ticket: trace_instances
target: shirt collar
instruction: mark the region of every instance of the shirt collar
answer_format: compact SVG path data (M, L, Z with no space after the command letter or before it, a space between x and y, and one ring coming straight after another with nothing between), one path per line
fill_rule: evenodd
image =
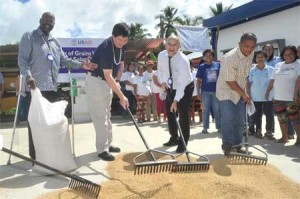
M263 71L263 70L267 70L267 65L265 65L265 67L261 70L257 67L257 64L255 64L255 70Z
M248 58L252 56L254 52L253 51L250 55L246 56L242 53L239 47L237 47L237 53L240 59L243 59Z
M177 57L180 52L180 50L178 50L176 54L172 57L170 58L172 59L176 57ZM166 57L170 57L168 55L167 49L166 52Z
M45 36L46 38L46 36L38 26L37 30L38 36L43 37L41 36ZM52 40L53 38L51 34L52 33L49 33L48 40Z

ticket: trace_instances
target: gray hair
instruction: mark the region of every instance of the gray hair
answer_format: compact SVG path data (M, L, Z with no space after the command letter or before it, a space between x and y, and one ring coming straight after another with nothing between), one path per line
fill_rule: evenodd
M256 43L257 42L257 38L255 34L253 33L247 32L249 33L245 33L241 36L240 41L241 43L247 41L254 41Z
M172 39L177 41L177 42L180 46L180 41L178 36L173 33L171 33L171 35L167 38L166 43L170 42L168 41Z

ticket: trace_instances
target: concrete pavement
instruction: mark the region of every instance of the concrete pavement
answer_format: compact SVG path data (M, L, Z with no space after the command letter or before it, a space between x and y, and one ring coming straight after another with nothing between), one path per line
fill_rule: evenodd
M23 198L25 199L34 198L42 194L59 189L68 187L69 180L63 177L57 176L48 177L46 176L34 176L31 172L32 164L12 156L12 165L6 165L8 158L8 154L0 151L0 199L6 199ZM95 135L93 126L91 122L75 124L75 146L76 160L78 167L75 174L95 182L100 183L109 179L105 170L107 162L99 160L95 151ZM300 183L300 149L292 145L296 140L292 140L285 145L276 143L266 139L259 140L250 136L249 142L253 144L267 153L269 159L268 164L274 165L285 175L297 182ZM214 123L210 124L209 134L201 134L202 128L198 123L191 125L191 134L190 141L188 146L189 150L206 156L212 159L222 156L221 145L221 136L214 127ZM130 118L112 117L113 127L114 145L121 147L122 152L141 152L146 150ZM166 142L169 138L166 123L151 122L142 124L141 123L140 127L147 140L152 148L174 152L177 147L169 147L171 148L162 147L162 143ZM18 127L15 136L13 150L27 156L28 152L28 148L27 127L26 123L21 123ZM4 147L9 148L12 135L12 123L1 123L0 133L4 138ZM275 137L280 139L280 134L278 122L276 120L276 130Z

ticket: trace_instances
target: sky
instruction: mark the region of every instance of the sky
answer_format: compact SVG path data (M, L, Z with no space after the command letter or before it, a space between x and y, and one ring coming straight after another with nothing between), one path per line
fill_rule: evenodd
M159 21L154 17L161 13L160 11L169 5L178 8L178 17L186 14L191 17L201 16L205 19L211 17L209 6L213 6L221 0L0 0L0 45L11 44L17 43L25 32L31 31L38 28L40 19L42 14L47 11L54 13L56 20L54 29L51 33L55 38L105 38L110 36L113 25L119 22L125 22L129 24L137 22L143 24L143 28L148 29L148 32L152 34L152 37L156 37L159 30L154 28ZM228 6L233 4L233 8L249 2L252 0L222 0L224 6Z

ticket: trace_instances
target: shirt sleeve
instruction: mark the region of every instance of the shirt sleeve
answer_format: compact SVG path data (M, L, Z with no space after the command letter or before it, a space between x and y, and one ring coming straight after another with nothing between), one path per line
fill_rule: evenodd
M164 75L163 68L164 66L162 64L162 55L160 54L158 55L157 70L157 74L158 82L161 84L165 82L164 79Z
M56 45L57 45L60 50L60 61L61 65L67 67L69 69L79 69L81 66L81 62L77 61L78 60L73 60L67 57L61 46L57 40L55 40Z
M230 57L226 57L228 58L225 58L221 64L222 67L225 72L224 80L227 82L228 81L236 81L237 70L238 70L235 65L234 60Z
M196 75L196 78L203 79L202 75L203 73L202 69L202 65L201 64L198 68Z
M186 86L192 81L191 78L191 73L190 64L187 58L183 58L181 62L181 67L180 65L178 73L180 76L181 77L177 78L177 86L176 93L174 99L175 100L179 102L182 98L184 95L184 91Z
M20 71L25 78L25 79L29 76L31 76L30 67L30 62L32 50L32 40L31 42L32 33L28 32L29 33L25 33L22 37L19 45L18 58L18 65L20 69Z

